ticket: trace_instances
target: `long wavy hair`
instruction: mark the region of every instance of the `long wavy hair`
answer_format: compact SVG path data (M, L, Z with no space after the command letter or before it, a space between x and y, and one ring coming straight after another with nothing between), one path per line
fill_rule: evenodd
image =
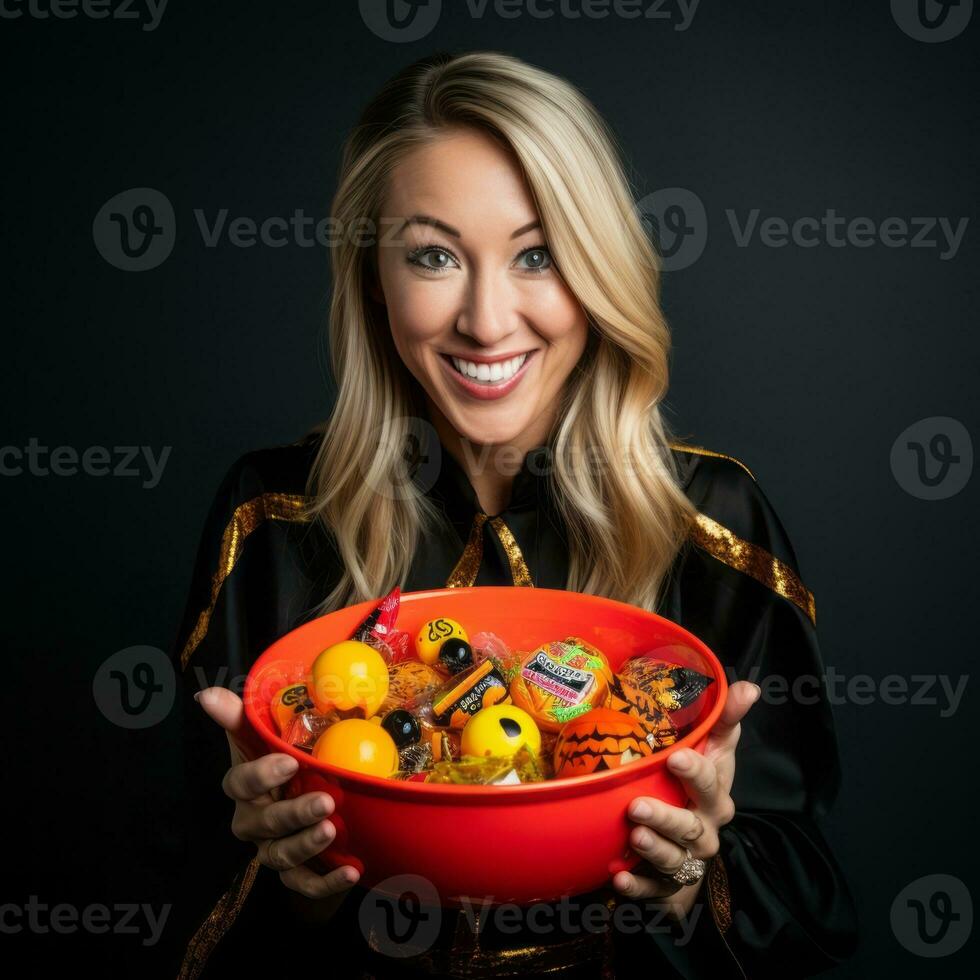
M500 52L473 52L459 55L439 54L415 63L391 79L368 106L344 144L340 177L330 213L336 230L377 229L388 176L407 152L461 127L477 127L510 147L526 174L549 250L563 279L588 315L590 338L581 359L567 381L551 442L554 457L546 475L570 544L567 589L606 596L653 609L695 512L678 482L660 405L668 386L669 331L659 301L659 271L656 253L643 229L612 134L590 102L569 82ZM344 575L319 608L323 612L381 595L405 581L418 543L438 519L430 501L405 475L405 448L413 437L412 418L424 418L422 391L397 354L383 307L370 296L376 280L376 254L355 234L342 233L332 251L333 290L329 318L330 358L339 390L309 478L310 516L323 522L344 563Z

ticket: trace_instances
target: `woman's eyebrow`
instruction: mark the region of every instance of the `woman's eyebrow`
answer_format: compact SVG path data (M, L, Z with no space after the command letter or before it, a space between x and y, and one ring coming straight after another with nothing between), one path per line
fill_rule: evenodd
M451 226L432 216L417 214L407 218L399 229L398 235L411 224L422 224L439 228L447 234L457 238L462 238L461 232ZM517 229L510 236L511 240L517 238L534 229L541 227L540 221L535 220Z

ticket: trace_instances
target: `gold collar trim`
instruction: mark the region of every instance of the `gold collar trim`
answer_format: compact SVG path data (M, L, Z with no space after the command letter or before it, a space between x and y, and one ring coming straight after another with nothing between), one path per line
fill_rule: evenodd
M754 474L745 464L738 459L732 456L707 449L703 447L693 446L675 442L670 442L669 447L670 449L691 454L724 459L733 462L743 469L755 481Z
M507 557L514 586L533 587L532 577L516 539L507 524L499 517L490 518L484 512L476 512L465 549L445 582L445 588L465 587L474 586L483 557L483 525L489 523L497 535Z

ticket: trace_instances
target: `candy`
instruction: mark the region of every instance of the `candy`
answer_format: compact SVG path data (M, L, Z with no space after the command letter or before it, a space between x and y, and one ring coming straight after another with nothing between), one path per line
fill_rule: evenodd
M557 731L563 723L594 708L605 704L613 675L605 657L599 650L576 637L569 637L565 640L547 643L537 648L524 659L519 671L510 683L510 691L513 703L529 712L542 730Z
M284 733L292 722L295 716L314 709L314 705L309 697L306 683L297 683L285 687L279 690L273 698L270 707L271 714L280 735Z
M456 762L436 762L425 781L430 783L459 784L505 785L541 781L547 778L547 773L534 753L523 747L515 753L502 757L466 757Z
M450 674L456 674L474 664L474 659L472 647L466 640L452 637L443 643L439 650L438 661L439 665L446 668Z
M399 749L405 748L419 742L421 738L421 727L417 718L408 710L401 708L396 708L385 715L380 724L391 736Z
M388 692L379 709L384 714L398 707L411 707L424 701L435 691L445 683L445 677L432 667L414 659L391 664L388 669L389 683Z
M384 700L389 688L388 665L380 654L365 642L348 640L330 646L318 655L312 666L309 693L318 710L325 714L333 708L343 711L358 708L367 718L375 713Z
M431 665L437 662L442 644L451 637L464 640L468 642L469 638L465 629L456 621L445 618L438 618L426 622L419 631L416 637L416 653L422 662Z
M431 769L433 764L433 755L431 745L425 741L409 746L399 750L399 767L398 774L399 778L404 778L408 774L421 773Z
M597 708L566 723L560 730L554 753L554 766L557 777L581 775L618 767L652 754L653 749L648 740L646 731L637 719L609 708Z
M400 606L400 588L396 587L387 594L351 635L351 639L363 642L370 642L371 637L386 641L394 628Z
M397 748L389 733L381 725L362 719L345 719L332 724L319 738L313 748L313 756L320 761L359 773L388 778L399 769L399 758Z
M528 713L513 705L498 704L482 709L472 716L463 729L461 737L461 751L464 756L504 756L512 754L525 745L536 755L540 752L541 738L537 725Z
M618 672L625 691L628 687L630 695L652 715L651 706L669 713L672 724L678 729L686 728L701 712L699 698L714 679L690 668L674 663L665 662L650 656L642 656L629 659Z
M472 715L493 704L510 702L508 689L500 672L491 661L486 660L451 678L449 682L432 695L431 708L434 726L462 729Z
M340 714L334 710L324 715L315 710L305 711L295 716L282 734L283 739L295 747L310 752L319 737L332 725L341 719Z
M648 740L654 748L662 748L675 743L678 737L678 732L668 712L662 710L656 702L632 683L616 675L610 685L608 707L637 719L647 732Z

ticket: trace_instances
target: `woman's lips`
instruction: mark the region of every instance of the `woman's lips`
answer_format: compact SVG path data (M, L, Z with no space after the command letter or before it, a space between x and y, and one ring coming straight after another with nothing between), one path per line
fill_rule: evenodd
M448 355L440 354L440 359L443 363L447 372L453 377L460 388L466 393L478 399L485 400L494 400L504 397L517 387L536 355L537 350L528 351L525 361L514 375L505 381L493 382L479 382L464 376L456 369Z

